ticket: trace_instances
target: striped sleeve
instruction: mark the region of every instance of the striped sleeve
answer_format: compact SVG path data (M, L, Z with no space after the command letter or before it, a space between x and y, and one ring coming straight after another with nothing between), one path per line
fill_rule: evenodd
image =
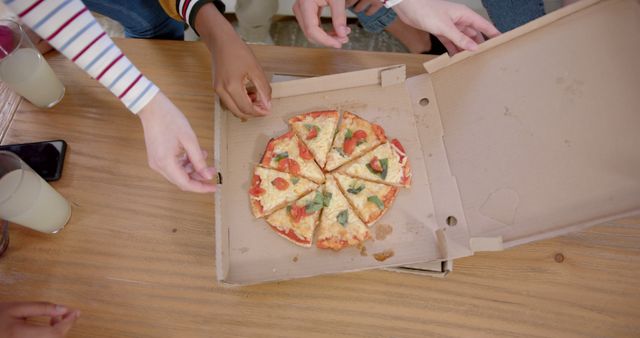
M28 26L55 48L107 88L122 101L125 106L135 114L139 112L160 90L137 69L107 35L81 0L3 0L6 5L17 14L21 21Z

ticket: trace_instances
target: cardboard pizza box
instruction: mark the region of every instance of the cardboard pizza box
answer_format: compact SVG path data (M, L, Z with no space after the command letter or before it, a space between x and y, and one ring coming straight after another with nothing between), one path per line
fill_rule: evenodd
M445 55L425 63L427 73L407 79L402 65L273 84L273 114L269 117L242 122L222 110L215 114L215 156L223 177L222 189L216 196L216 258L217 280L228 285L240 285L367 269L404 266L431 269L432 261L447 261L483 250L497 250L570 232L613 219L640 214L640 34L640 2L636 0L583 0L485 43L474 53L463 52L453 57ZM325 109L348 110L383 126L390 138L397 137L405 146L413 171L413 186L400 192L391 210L371 230L375 234L381 223L386 235L365 244L366 251L349 248L338 252L297 247L276 235L262 219L256 220L251 214L247 192L253 167L260 159L268 140L287 131L287 119L300 113ZM379 261L380 253L389 258Z

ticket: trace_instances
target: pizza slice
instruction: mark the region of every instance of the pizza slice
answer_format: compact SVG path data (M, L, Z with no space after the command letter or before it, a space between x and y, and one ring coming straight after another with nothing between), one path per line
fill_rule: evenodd
M340 172L349 176L386 184L403 187L410 187L411 181L411 169L406 155L404 149L398 140L396 138L390 142L383 144L351 163L340 169Z
M360 156L387 140L384 131L381 126L369 122L349 112L344 112L340 126L327 157L327 162L324 168L328 171L334 170L344 164Z
M311 192L300 199L290 204L285 208L277 210L266 218L267 223L281 236L298 245L305 247L310 247L311 245L314 231L318 223L324 203L323 188Z
M331 147L339 119L338 111L332 110L330 111L320 111L307 113L296 116L290 119L289 122L292 128L298 136L307 146L321 168L325 166L327 155Z
M312 191L317 189L318 185L304 178L293 176L287 173L259 166L256 166L249 191L251 205L253 213L256 218L264 217L294 201Z
M397 187L381 184L350 177L337 173L334 176L342 192L347 198L354 210L367 226L370 226L383 216L383 215L391 206L395 198L398 191Z
M330 248L336 251L349 246L356 246L371 238L369 230L366 226L354 212L347 200L340 190L333 176L327 175L325 186L325 206L322 212L320 222L317 233L317 247L324 249Z
M304 177L316 183L321 184L324 180L324 175L321 169L314 160L313 156L307 147L296 135L292 130L285 134L270 140L260 163L266 167L286 172L296 176Z

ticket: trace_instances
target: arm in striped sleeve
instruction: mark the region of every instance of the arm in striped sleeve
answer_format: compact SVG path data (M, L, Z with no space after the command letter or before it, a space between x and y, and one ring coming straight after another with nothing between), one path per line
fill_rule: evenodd
M81 0L3 0L8 7L17 14L21 21L28 26L55 48L107 88L122 101L125 106L135 114L139 112L160 90L137 69L107 35Z

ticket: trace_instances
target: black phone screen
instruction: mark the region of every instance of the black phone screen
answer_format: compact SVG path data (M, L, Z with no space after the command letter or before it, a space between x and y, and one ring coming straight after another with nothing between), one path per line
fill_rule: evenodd
M46 181L54 181L59 179L61 175L66 147L66 142L61 140L50 141L0 146L0 150L6 150L16 154Z

